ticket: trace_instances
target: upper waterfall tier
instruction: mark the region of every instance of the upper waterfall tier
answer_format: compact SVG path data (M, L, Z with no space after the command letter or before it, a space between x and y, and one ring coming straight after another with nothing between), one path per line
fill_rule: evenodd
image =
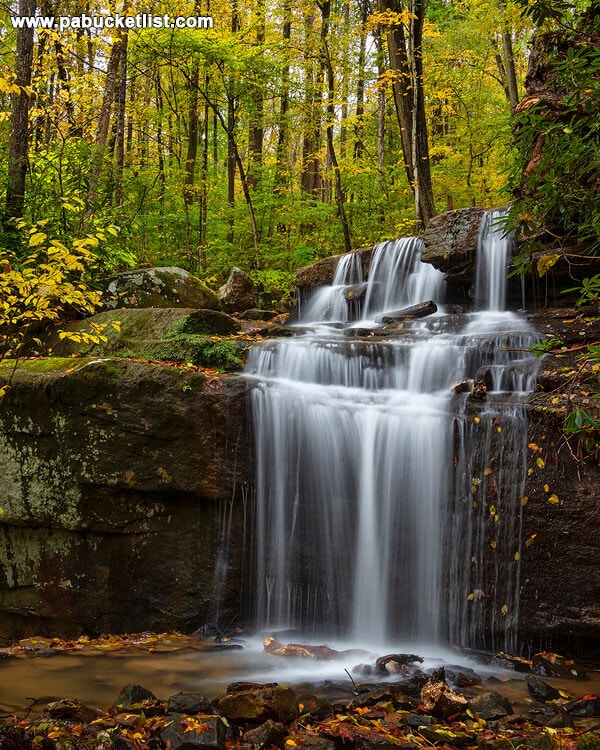
M364 280L360 258L355 252L340 256L331 286L318 288L300 311L300 320L304 323L346 323L354 320L371 321L387 312L397 310L427 300L443 301L443 274L429 265L419 262L424 243L418 238L410 237L380 243L374 250L367 281ZM352 300L360 302L358 313Z

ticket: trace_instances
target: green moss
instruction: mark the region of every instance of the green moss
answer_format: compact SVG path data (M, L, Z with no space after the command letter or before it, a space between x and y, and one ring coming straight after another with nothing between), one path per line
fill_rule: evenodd
M225 339L216 340L212 338L193 334L188 336L182 334L169 341L158 342L141 350L138 356L151 359L162 359L171 361L191 363L197 366L209 368L224 372L233 372L241 370L244 365L244 356L248 347L247 342L237 340Z
M41 373L59 370L65 370L73 367L85 360L67 357L45 357L47 358L25 359L19 361L17 369L22 370ZM14 364L14 360L5 360L0 367L1 372L13 370Z
M581 735L577 742L577 750L600 750L600 733L596 732L588 732Z

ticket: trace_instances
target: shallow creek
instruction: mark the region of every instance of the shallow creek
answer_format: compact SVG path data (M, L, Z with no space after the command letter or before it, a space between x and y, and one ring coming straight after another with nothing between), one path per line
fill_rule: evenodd
M0 712L23 714L33 699L42 704L58 698L74 697L88 705L104 710L114 703L122 687L137 682L164 700L179 692L200 692L212 699L225 690L228 684L235 681L276 682L290 686L298 692L310 692L331 700L350 701L353 697L351 681L345 671L360 663L374 663L377 654L366 652L339 661L315 662L311 660L274 656L264 653L260 639L246 639L238 643L244 647L217 651L207 651L207 645L196 639L176 635L162 639L151 647L136 645L112 650L108 647L89 646L83 649L49 655L47 648L39 653L11 657L0 660ZM416 651L425 657L424 663L417 666L425 671L443 666L455 672L458 665L474 670L483 681L482 690L497 690L515 703L515 712L524 712L535 705L528 693L523 674L490 668L458 653L429 648ZM582 681L543 678L546 682L576 698L600 692L600 672L588 672L589 679ZM378 676L362 677L353 672L353 677L358 684L380 684L386 681ZM393 682L401 677L390 674L388 681ZM396 651L407 651L397 644Z

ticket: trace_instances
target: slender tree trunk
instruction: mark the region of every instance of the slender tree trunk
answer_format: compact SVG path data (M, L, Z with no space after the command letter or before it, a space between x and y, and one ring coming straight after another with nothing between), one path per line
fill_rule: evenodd
M8 161L8 177L5 202L4 225L8 233L15 232L11 221L23 215L25 200L25 190L29 148L29 114L31 95L25 90L31 85L34 41L34 29L22 28L17 31L17 45L15 63L15 84L20 87L20 93L13 96ZM23 16L35 15L36 0L19 0L19 14Z
M356 122L354 130L354 157L357 161L362 158L364 151L363 134L364 101L365 95L365 70L366 60L367 24L370 8L370 0L362 0L361 5L361 21L359 47L359 52L357 64L358 74L356 96Z
M195 178L199 128L198 115L198 95L199 67L195 61L192 69L191 78L188 84L189 96L187 153L185 163L185 171L183 195L186 220L186 251L188 259L193 270L196 264L195 254L193 250L192 231L190 213L190 208L194 202L194 186Z
M128 35L126 30L122 38L122 42L119 69L119 83L117 95L117 114L116 129L115 162L115 205L119 207L123 205L123 178L125 147L125 134L127 91L127 65Z
M511 110L513 113L519 101L519 96L514 57L514 53L512 43L512 36L509 29L505 28L502 33L502 44L504 68L505 67L508 96L511 106Z
M305 16L305 40L306 50L304 59L305 77L304 121L303 132L301 186L305 193L315 197L322 197L322 172L318 154L321 143L322 86L324 69L323 54L320 55L320 60L317 65L313 58L313 50L314 42L313 38L314 15L310 14Z
M234 92L236 83L233 75L229 82L227 94L227 125L226 129L227 135L227 196L229 207L229 229L227 239L230 244L234 242L234 237L235 215L234 216L235 202L236 150L235 136L236 114L236 102ZM238 30L239 23L238 14L238 4L237 0L232 0L231 31L234 35Z
M380 177L380 184L383 188L383 180L385 172L385 129L387 98L386 95L386 86L383 79L384 69L384 65L383 44L381 34L381 30L378 24L375 34L375 38L377 53L378 79L379 83L378 88L378 106L377 129L377 153L378 169Z
M263 87L258 83L252 90L253 110L250 114L248 143L249 147L248 183L253 190L258 186L263 159L264 126L263 122L264 114ZM261 47L265 40L265 13L264 0L259 0L257 6L256 46Z
M288 140L289 123L288 119L289 97L290 73L290 65L287 61L282 68L281 73L281 90L280 109L278 121L278 132L277 153L274 184L274 191L277 191L282 185L284 181L284 170L283 166L286 161L286 155ZM289 60L287 53L287 49L291 36L291 15L290 0L284 0L283 11L284 18L283 25L282 36L286 52L285 60Z
M346 123L348 116L349 81L350 75L349 65L350 23L350 5L348 0L344 1L344 18L343 22L344 36L344 51L342 77L341 104L340 139L340 156L342 160L346 157L347 128Z
M342 187L340 170L334 146L333 131L335 119L335 109L334 72L328 47L327 34L323 40L327 74L327 91L328 95L327 108L327 120L326 133L328 153L334 173L335 189L335 199L342 228L344 240L345 252L352 252L352 246L349 226L345 209L345 194ZM325 22L325 8L327 8L327 18L329 14L330 2L326 0L321 6Z
M157 157L158 169L159 193L159 202L161 209L164 208L164 200L166 191L165 158L163 140L163 105L162 86L160 76L160 70L157 65L155 69L155 88L157 117L156 130Z
M431 178L423 80L422 40L425 11L425 0L410 0L411 19L407 30L400 22L392 26L387 36L390 65L394 72L393 93L400 131L407 178L415 194L417 222L425 226L435 214ZM402 11L401 0L384 0L386 8L397 13Z

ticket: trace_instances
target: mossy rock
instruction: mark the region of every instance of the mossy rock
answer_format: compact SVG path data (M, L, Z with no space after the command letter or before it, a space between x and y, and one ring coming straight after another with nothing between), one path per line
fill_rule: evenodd
M73 356L116 357L166 360L171 362L188 363L227 372L234 372L243 369L246 352L250 346L249 341L217 337L236 335L239 331L239 323L229 316L217 311L170 308L166 309L126 309L101 313L87 319L62 327L70 334L97 331L100 339L97 343L83 342L61 337L57 330L46 337L44 352L58 358ZM53 365L43 365L49 369Z
M111 310L123 308L197 308L218 310L220 306L216 293L200 280L191 275L183 269L176 267L157 267L123 272L110 279L104 294L104 303L106 308Z

